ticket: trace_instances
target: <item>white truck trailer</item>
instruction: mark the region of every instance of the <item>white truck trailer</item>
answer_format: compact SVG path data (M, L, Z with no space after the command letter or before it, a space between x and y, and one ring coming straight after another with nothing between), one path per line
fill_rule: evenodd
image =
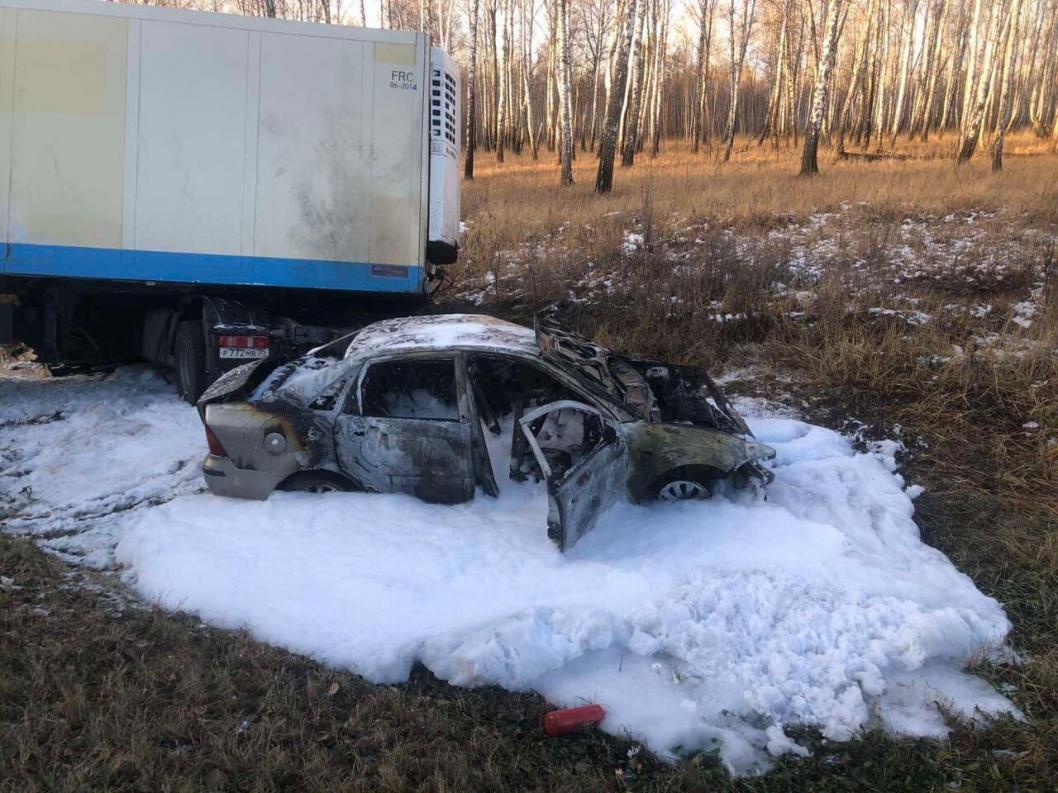
M220 372L247 358L282 354L328 338L335 327L349 324L348 309L377 309L383 297L427 295L456 256L459 221L459 75L453 60L420 33L365 29L79 0L0 0L0 294L0 339L16 337L53 356L81 346L137 352L160 365L176 368L181 392L191 400Z

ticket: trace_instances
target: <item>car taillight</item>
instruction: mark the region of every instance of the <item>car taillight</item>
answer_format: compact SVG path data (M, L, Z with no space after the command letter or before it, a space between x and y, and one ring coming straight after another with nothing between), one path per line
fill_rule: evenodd
M208 425L204 425L209 451L211 454L221 456L226 456L226 451Z
M268 349L270 346L270 338L267 336L245 335L218 335L218 347L256 349Z

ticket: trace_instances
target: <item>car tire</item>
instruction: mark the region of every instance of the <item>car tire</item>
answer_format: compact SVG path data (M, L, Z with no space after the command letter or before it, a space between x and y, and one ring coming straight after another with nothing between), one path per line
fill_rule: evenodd
M180 323L177 329L174 352L178 389L180 396L190 404L194 405L206 388L206 358L205 341L200 322L193 320L187 320Z
M717 478L714 472L700 470L693 468L684 468L671 471L657 479L652 486L650 494L654 500L667 502L688 501L700 501L710 499L716 493Z
M340 475L326 471L305 471L294 474L286 479L279 485L278 489L287 491L321 493L332 492L349 492L357 490L353 483Z

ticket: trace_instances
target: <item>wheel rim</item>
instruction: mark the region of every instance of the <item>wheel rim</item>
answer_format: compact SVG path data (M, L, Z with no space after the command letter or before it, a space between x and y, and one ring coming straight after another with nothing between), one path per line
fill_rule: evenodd
M340 488L332 483L326 482L320 482L308 486L305 490L312 493L323 493L340 492Z
M664 501L673 502L678 501L697 500L709 497L710 493L706 486L698 482L687 480L674 480L665 484L659 491L659 498Z

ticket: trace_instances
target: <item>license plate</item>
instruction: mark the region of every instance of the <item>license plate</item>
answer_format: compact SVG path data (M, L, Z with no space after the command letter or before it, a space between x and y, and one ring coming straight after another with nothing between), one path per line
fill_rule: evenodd
M269 349L221 347L219 350L219 357L223 359L252 359L267 358L269 354Z

